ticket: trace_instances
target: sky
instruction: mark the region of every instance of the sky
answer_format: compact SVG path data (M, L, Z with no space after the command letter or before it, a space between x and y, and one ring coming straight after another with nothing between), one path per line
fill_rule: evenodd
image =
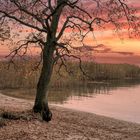
M100 46L96 49L98 50L93 50L94 59L96 62L105 63L126 63L138 65L140 66L140 38L130 38L126 35L128 35L126 31L122 31L123 35L114 34L114 33L108 26L107 30L103 31L95 31L94 34L94 40L92 35L87 39L86 44L88 46ZM128 2L138 9L140 10L140 0L128 0ZM140 12L137 14L140 15Z
M106 30L108 31L101 32L95 33L96 41L91 37L88 38L85 44L88 46L92 47L93 46L97 46L97 48L95 49L93 49L92 55L94 55L94 59L96 62L105 63L126 63L138 65L140 66L140 39L138 38L132 38L124 37L123 39L116 35L114 35L112 31Z
M101 31L99 30L94 32L94 36L93 34L89 34L87 38L85 40L84 44L91 47L98 46L98 47L91 52L90 52L96 62L105 63L128 63L138 65L140 66L140 38L129 38L124 36L123 39L120 35L116 34L108 27L105 31ZM8 54L9 52L8 46L7 48L6 45L4 45L0 44L0 50L1 48L0 55L2 55L3 56ZM129 2L139 9L140 9L140 0L128 0ZM22 29L23 31L22 33L27 31ZM9 44L9 42L4 43L7 44ZM122 33L124 32L126 31L122 31Z

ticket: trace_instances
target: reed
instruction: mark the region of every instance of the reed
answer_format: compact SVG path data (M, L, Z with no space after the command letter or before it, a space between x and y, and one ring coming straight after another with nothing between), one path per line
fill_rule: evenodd
M54 68L54 69L50 85L51 87L55 87L70 86L75 85L80 82L98 81L115 80L134 79L140 79L140 67L134 65L124 64L99 64L91 62L83 62L82 67L89 77L87 77L83 75L78 65L78 62L68 62L68 68L70 71L70 73L67 73L64 67L61 69L60 74L58 74L58 70L59 68L57 64ZM40 70L40 68L34 71L34 67L33 67L36 62L34 61L30 61L26 62L22 61L17 61L16 64L17 67L11 66L8 70L8 65L6 61L1 61L0 64L0 87L1 89L8 88L25 88L27 89L36 87L39 76Z

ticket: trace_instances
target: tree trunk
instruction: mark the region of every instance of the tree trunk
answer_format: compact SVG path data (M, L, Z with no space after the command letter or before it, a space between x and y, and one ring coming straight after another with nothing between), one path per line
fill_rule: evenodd
M37 90L35 102L33 109L35 113L41 113L43 120L47 121L47 122L51 120L52 116L52 114L49 109L48 104L47 94L48 92L48 87L51 77L53 69L53 47L45 46L45 49L43 51L43 64L39 80L37 86Z
M66 1L68 0L57 0L57 5L61 5L57 10L52 16L52 19L49 32L47 35L47 44L48 45L44 46L43 53L43 64L41 73L37 87L37 92L35 102L34 109L33 107L34 112L38 112L42 114L42 116L43 120L48 121L50 121L52 117L52 113L50 111L48 106L48 102L47 97L48 87L50 80L52 74L54 61L53 60L53 53L55 49L55 45L54 43L56 40L56 35L58 27L58 25L60 17L62 10L65 5L64 4L60 4Z

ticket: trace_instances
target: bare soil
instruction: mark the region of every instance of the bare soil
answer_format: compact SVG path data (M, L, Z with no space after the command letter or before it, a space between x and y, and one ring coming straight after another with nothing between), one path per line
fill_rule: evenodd
M140 125L138 124L122 121L107 117L97 115L68 109L58 107L54 106L50 106L53 113L53 118L51 122L47 123L43 121L42 120L39 115L40 114L34 114L31 109L33 105L33 102L28 100L18 99L10 97L0 94L0 115L1 113L0 122L0 140L140 140ZM7 115L9 119L3 118L3 115Z

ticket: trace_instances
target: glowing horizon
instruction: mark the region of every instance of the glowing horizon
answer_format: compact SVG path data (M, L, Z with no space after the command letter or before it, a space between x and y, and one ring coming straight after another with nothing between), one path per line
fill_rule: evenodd
M128 32L125 29L121 31L121 33L119 36L117 33L113 33L112 29L113 28L108 25L104 31L102 30L103 31L98 30L98 29L94 31L94 37L93 34L88 35L84 42L85 45L88 45L92 47L95 46L102 44L106 47L104 48L100 48L103 50L96 52L98 51L93 52L93 54L97 59L102 57L103 58L108 57L108 59L113 58L119 58L117 59L121 62L120 58L124 58L126 62L130 63L130 58L132 59L136 59L140 58L140 38L130 38L127 36ZM4 44L5 45L0 44L0 48L1 50L0 55L6 55L10 52L9 51L8 47ZM140 11L140 1L138 0L130 0L131 1L127 1ZM21 30L21 34L27 33L32 31L26 28ZM140 12L139 12L136 14L139 14L140 16ZM80 47L80 44L77 44L77 46L79 45ZM128 60L128 56L129 58ZM7 43L8 45L8 42ZM139 63L140 65L140 62Z

